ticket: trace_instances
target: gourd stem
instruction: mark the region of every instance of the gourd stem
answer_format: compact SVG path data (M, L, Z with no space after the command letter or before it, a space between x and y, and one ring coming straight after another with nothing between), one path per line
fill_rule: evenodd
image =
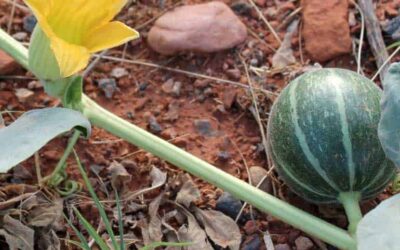
M356 249L356 241L344 230L299 209L267 193L263 192L255 187L227 173L181 149L154 135L122 119L103 108L86 96L83 96L81 111L93 124L104 129L117 136L151 153L192 174L205 180L238 198L279 219L305 232L337 247L343 249Z
M356 236L357 225L362 218L362 215L359 203L361 196L359 192L346 192L344 193L340 193L338 200L343 204L349 223L348 230L349 234L354 237Z
M157 156L190 173L201 178L243 200L263 211L311 235L335 246L342 249L355 250L357 245L355 240L346 231L289 204L246 183L179 148L122 119L110 112L104 109L85 95L83 95L80 111L94 124ZM21 45L6 33L0 29L0 48L4 50L17 60L24 67L29 70L27 49Z
M28 50L19 42L12 37L7 34L3 29L0 29L0 49L4 50L7 53L12 57L22 66L27 69L28 69Z

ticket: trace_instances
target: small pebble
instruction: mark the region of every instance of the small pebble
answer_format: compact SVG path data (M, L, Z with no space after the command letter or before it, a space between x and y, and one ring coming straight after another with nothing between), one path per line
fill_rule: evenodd
M110 99L112 98L114 94L117 89L117 84L115 79L111 78L102 78L104 79L100 79L98 82L99 87L102 89L106 97L106 98Z
M251 13L252 7L247 1L239 0L237 1L235 1L231 6L231 8L235 13L245 15Z
M161 87L164 93L168 94L172 93L172 90L174 86L174 81L171 77L171 79L169 79L165 82L163 83Z
M246 234L249 235L255 234L257 232L258 228L256 224L253 220L250 220L246 222L243 228Z
M140 83L139 86L139 91L145 91L147 89L148 85L148 83L146 82L142 82L144 83Z
M200 135L207 136L211 136L215 133L214 132L211 125L210 121L207 119L197 119L199 120L195 120L194 123L196 130L198 131Z
M30 16L26 16L23 20L23 26L24 30L30 33L32 33L34 29L35 25L36 27L37 20L35 16L33 15L28 15Z
M217 210L227 215L233 219L237 219L236 218L240 211L242 207L242 205L241 201L236 199L230 194L226 192L224 192L218 199L216 205L216 210Z
M28 101L32 96L33 98L34 92L28 89L24 88L18 88L17 90L16 88L15 94L19 101L19 102L24 103Z
M295 241L296 249L299 250L308 250L312 249L314 245L312 241L308 238L303 236L299 236Z
M275 250L292 250L292 248L287 244L279 244L275 245Z
M225 72L229 78L236 80L239 80L241 78L241 74L240 70L235 68L236 69L229 69L225 71Z
M112 76L118 79L128 75L129 74L127 70L125 68L117 67L115 68L111 71L111 76Z
M262 242L259 236L257 235L255 235L254 238L249 241L250 242L245 243L244 247L241 249L246 250L259 250L261 247Z
M182 82L176 81L178 82L174 82L174 84L172 88L172 92L171 90L172 93L175 97L179 97L181 92Z
M265 169L261 167L257 166L254 166L249 169L252 185L255 186L259 185L259 184L261 180L265 179L259 187L259 189L263 190L264 192L268 192L268 193L272 191L271 189L271 185L269 180L267 176L267 178L263 178L268 175L268 171Z
M20 41L24 41L28 36L29 35L25 32L18 32L14 34L13 33L12 37L17 40Z
M150 116L148 119L149 127L150 131L155 134L159 134L163 130L161 126L158 122L154 116Z
M390 35L393 40L399 40L400 38L400 16L397 16L389 21L384 25L383 30L389 35Z
M28 83L28 89L38 89L43 87L42 83L39 81L32 81Z
M218 161L223 162L227 162L231 157L230 153L227 151L220 151L217 153Z

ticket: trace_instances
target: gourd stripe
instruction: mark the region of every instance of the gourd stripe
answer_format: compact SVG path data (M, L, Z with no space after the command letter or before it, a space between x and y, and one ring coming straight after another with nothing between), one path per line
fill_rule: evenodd
M289 96L289 100L292 114L291 119L295 129L295 134L301 148L303 152L307 159L319 175L336 191L340 192L340 190L332 180L328 176L326 172L321 168L319 160L313 155L308 145L305 134L301 129L298 122L299 118L297 110L296 90L299 83L299 81L293 82L294 86L290 89Z
M378 174L375 177L368 185L364 186L362 190L360 190L364 193L366 190L368 193L368 190L374 190L374 188L373 186L377 183L378 183L378 187L382 186L386 186L386 184L389 180L389 179L393 178L393 175L387 175L387 178L384 180L382 180L382 178L384 175L387 169L383 167L382 167ZM375 187L377 189L379 190L380 188L379 189Z
M275 160L281 169L284 170L283 172L288 175L291 180L295 182L304 189L310 192L323 197L331 198L335 199L336 197L325 193L321 193L317 191L312 189L308 186L306 185L297 178L293 172L292 174L291 168L287 168L283 162L281 160L278 155L276 155L274 150L272 146L270 146L271 150L271 153L275 156Z
M338 108L339 118L341 126L342 138L343 145L346 153L349 177L349 183L350 191L352 191L354 186L355 174L355 165L353 159L352 143L351 141L348 122L346 114L346 110L345 101L341 89L338 85L342 84L342 80L339 78L332 72L331 76L333 81L327 81L332 84L336 92L336 101Z

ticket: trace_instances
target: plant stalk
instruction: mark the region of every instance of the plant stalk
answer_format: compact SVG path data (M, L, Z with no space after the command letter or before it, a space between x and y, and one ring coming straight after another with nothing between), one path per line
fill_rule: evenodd
M83 96L81 111L93 124L104 129L117 136L151 153L192 174L205 180L238 198L279 219L307 233L342 249L356 249L356 242L346 231L301 210L271 195L266 193L247 183L219 169L183 150L148 132L124 120L103 108L86 96Z
M349 222L348 231L351 236L355 237L356 235L357 226L361 219L362 219L362 215L359 203L361 196L359 192L347 192L345 193L341 193L339 196L339 200L343 205Z
M295 207L269 194L262 191L243 181L232 176L183 150L124 120L104 109L85 95L83 95L80 111L94 124L157 156L186 171L205 180L218 187L230 193L236 197L281 220L307 233L341 249L355 250L357 245L355 240L346 231ZM13 57L24 67L29 71L28 60L28 50L5 32L0 29L0 48L4 50Z
M22 66L27 69L28 69L28 50L20 43L10 36L2 29L0 29L0 49L4 50L7 53L12 57Z

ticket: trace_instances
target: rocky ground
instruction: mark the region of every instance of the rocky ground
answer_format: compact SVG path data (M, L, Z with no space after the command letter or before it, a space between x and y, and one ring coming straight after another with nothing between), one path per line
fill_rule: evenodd
M168 1L140 0L130 2L117 18L140 31L141 38L104 53L85 73L85 92L107 109L239 178L256 183L264 176L268 177L259 188L344 228L348 225L340 206L318 206L307 203L289 191L274 173L267 161L260 130L265 128L270 107L282 88L297 75L317 67L337 67L357 70L357 49L362 26L360 13L354 4L344 0L305 0L301 1L277 0L227 0L215 2L196 0ZM273 249L280 250L335 249L267 215L246 207L243 213L238 216L243 204L222 191L196 178L187 176L180 170L96 127L90 139L80 141L77 149L99 197L104 201L115 200L111 187L117 185L128 201L124 202L124 219L126 235L132 241L131 250L153 241L183 239L194 240L185 232L187 223L191 220L193 233L203 238L205 244L190 249L222 249L230 245L232 249ZM62 214L71 215L71 206L77 206L94 226L99 224L98 212L85 190L67 197L62 197L56 192L37 185L38 179L49 174L62 154L68 139L67 135L52 141L39 152L40 169L35 168L35 159L30 159L1 177L0 194L0 208L2 212L1 250L10 245L12 232L16 230L39 249L75 249L67 240L77 238L63 219ZM0 50L0 122L0 126L8 125L23 112L31 109L58 106L61 102L47 96L39 82ZM0 26L18 40L28 44L35 20L21 0L17 0L14 8L11 0L2 0L0 4ZM400 33L399 0L378 1L374 1L375 10L387 47L397 41ZM362 50L362 72L370 78L377 70L376 61L365 35ZM364 213L390 195L390 189L377 198L363 204ZM68 177L75 180L81 179L74 161L69 159ZM207 227L228 228L237 234L225 235L223 231L207 232ZM115 203L106 201L107 210L115 222ZM225 222L223 214L238 219L237 223ZM207 216L213 216L213 225L207 224ZM252 106L256 101L259 112ZM83 228L71 217L78 228ZM99 231L104 231L100 223Z

